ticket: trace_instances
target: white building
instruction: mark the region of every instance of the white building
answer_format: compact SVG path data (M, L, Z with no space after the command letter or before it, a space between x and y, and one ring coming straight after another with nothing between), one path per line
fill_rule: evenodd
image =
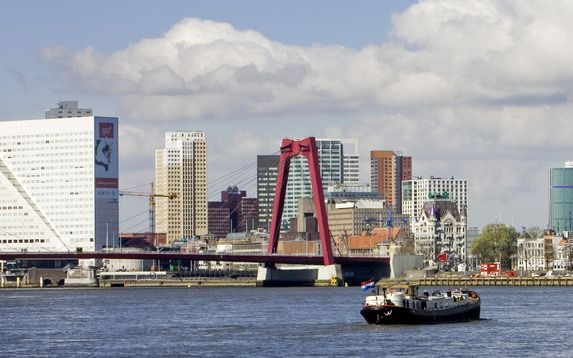
M464 213L460 213L455 202L447 200L432 200L426 202L422 208L421 213L417 220L411 224L412 232L414 236L415 252L418 255L423 255L426 262L432 267L437 262L439 256L445 254L448 263L451 266L466 262L467 254L466 234L467 226L467 222Z
M156 150L156 170L155 175L156 193L164 195L174 195L174 198L162 197L156 197L156 230L160 233L166 233L168 243L183 238L205 235L208 233L207 181L207 145L205 132L166 132L165 137L165 148Z
M329 185L340 183L345 183L347 179L353 183L358 182L359 168L358 141L355 139L316 139L320 167L323 186L323 190L326 192ZM312 196L312 191L309 170L306 158L299 156L291 160L283 214L283 226L288 225L289 219L296 217L299 199ZM346 153L346 143L348 143L348 156Z
M0 122L0 251L62 251L75 250L92 251L100 249L118 237L118 119L114 117L82 117L13 121Z
M515 265L515 269L521 272L526 272L545 271L552 270L558 273L569 270L573 261L573 239L570 232L566 231L557 234L550 229L544 233L543 237L537 238L533 238L526 233L517 239L517 247Z
M544 271L546 269L545 258L545 238L521 237L517 239L517 271L524 272Z
M412 218L419 217L425 202L432 199L445 199L455 201L459 212L467 212L468 200L468 185L467 180L450 178L451 179L432 177L428 179L415 179L402 182L402 213L408 215Z
M360 185L360 164L359 147L358 149L359 143L358 139L354 138L343 138L341 140L343 147L343 183L349 185Z
M92 116L94 111L90 108L78 108L78 101L63 101L58 103L57 107L50 109L45 112L45 119L62 118L68 118L79 117Z
M573 265L573 238L569 236L570 232L565 232L566 235L562 237L558 237L558 241L554 249L555 255L553 261L553 270L558 271L563 271L570 270Z

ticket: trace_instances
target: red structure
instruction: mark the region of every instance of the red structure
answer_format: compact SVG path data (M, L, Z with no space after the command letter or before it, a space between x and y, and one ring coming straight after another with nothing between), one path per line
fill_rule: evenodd
M310 137L301 140L283 139L281 146L281 151L278 170L278 175L274 199L272 220L269 235L268 254L276 254L277 250L284 205L286 191L291 158L300 155L304 156L308 161L313 198L318 225L319 236L321 241L323 260L324 265L331 265L335 263L333 255L328 224L320 169L316 142L314 137Z

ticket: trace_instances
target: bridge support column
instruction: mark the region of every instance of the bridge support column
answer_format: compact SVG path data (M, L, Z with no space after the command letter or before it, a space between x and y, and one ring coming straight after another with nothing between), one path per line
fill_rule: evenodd
M258 270L257 279L257 286L275 286L279 287L284 286L336 286L343 285L343 279L341 266L337 263L332 265L324 266L320 265L292 266L277 268L260 266Z
M334 264L330 232L328 225L320 166L315 137L309 137L301 140L283 139L281 146L281 154L279 159L279 163L277 180L271 225L269 233L268 255L277 254L278 243L281 227L291 158L300 155L304 156L307 160L308 164L312 191L312 196L315 208L318 227L319 235L321 241L324 265L326 266Z

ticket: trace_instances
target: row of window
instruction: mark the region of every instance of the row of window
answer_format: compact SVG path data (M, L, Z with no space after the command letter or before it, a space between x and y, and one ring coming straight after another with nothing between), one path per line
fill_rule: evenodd
M1 241L0 239L0 243L4 244L27 243L44 243L46 242L45 239L2 239Z
M30 134L20 135L4 136L0 136L0 139L15 139L32 138L49 137L47 138L56 137L65 137L67 138L74 137L82 135L89 135L93 133L87 131L83 131L81 132L75 132L61 133L39 134ZM65 139L62 141L67 141L70 139Z

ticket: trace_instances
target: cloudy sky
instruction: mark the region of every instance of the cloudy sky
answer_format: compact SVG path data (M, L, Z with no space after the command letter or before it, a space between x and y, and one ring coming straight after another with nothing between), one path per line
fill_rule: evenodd
M0 120L40 118L45 110L61 100L78 99L81 106L94 108L97 114L121 117L121 188L133 187L153 181L153 150L162 146L164 131L205 130L209 139L209 178L217 178L255 161L256 155L276 152L282 137L357 137L360 141L362 181L369 181L369 150L392 149L413 157L413 175L466 178L470 187L469 221L477 226L499 221L516 226L546 226L548 215L548 169L572 160L573 116L573 2L567 1L434 0L422 1L362 1L358 2L306 1L143 1L101 2L75 1L41 2L10 1L0 3ZM122 198L122 217L145 208L145 202ZM221 186L236 184L230 180Z

